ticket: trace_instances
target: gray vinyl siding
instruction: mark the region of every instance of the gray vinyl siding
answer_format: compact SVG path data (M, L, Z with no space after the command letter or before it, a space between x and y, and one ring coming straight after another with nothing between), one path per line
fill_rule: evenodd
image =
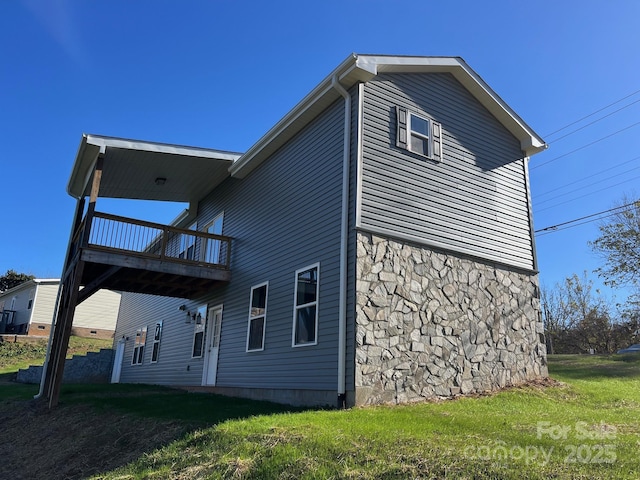
M191 359L193 325L184 324L184 313L177 308L183 303L192 310L199 305L223 305L221 336L216 385L222 387L280 388L322 390L335 390L337 386L337 361L341 187L342 183L343 101L338 101L321 114L263 164L242 180L228 178L199 203L197 221L200 231L220 213L224 211L223 234L232 237L231 281L227 286L213 290L205 297L192 302L135 294L123 294L116 340L124 335L130 338L126 345L121 381L187 385L200 385L204 359ZM320 263L317 345L292 347L295 271L316 263ZM264 351L245 352L251 287L269 281ZM143 365L131 365L135 331L144 324L148 329ZM163 331L158 363L150 364L153 326L158 319L163 319Z
M124 383L146 383L172 385L200 385L202 376L202 358L191 359L195 324L185 322L186 312L178 309L184 304L193 311L197 304L180 299L140 294L123 293L117 327L114 338L115 343L125 337L125 349L120 381ZM147 327L147 336L142 365L131 365L136 331L145 326ZM162 323L162 332L157 363L151 363L153 335L157 321Z
M517 141L451 74L398 74L380 75L365 85L362 147L360 228L387 234L505 264L531 270L534 265L523 154ZM443 162L436 162L396 147L396 105L441 123L443 139Z

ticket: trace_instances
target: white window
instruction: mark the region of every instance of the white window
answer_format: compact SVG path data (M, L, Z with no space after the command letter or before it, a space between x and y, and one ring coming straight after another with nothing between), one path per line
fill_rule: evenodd
M159 349L162 330L162 322L157 322L155 328L152 348L151 363L155 363L158 361L159 353Z
M294 308L293 331L292 346L296 346L313 345L317 344L318 316L319 278L319 263L300 270L296 271L295 278Z
M264 349L264 343L266 322L267 300L268 282L267 282L251 288L249 316L247 334L247 342L246 349L248 352L253 351L260 351Z
M180 251L179 258L190 260L195 260L195 235L189 234L182 234L180 237ZM189 231L190 230L196 231L196 225L195 223L189 227Z
M206 311L207 307L205 305L198 308L194 321L195 322L192 353L192 358L200 358L203 356L204 348L205 333L206 319Z
M421 115L409 111L405 108L401 107L396 107L397 119L397 125L396 146L433 160L442 161L442 129L440 124Z
M31 309L33 305L33 302L35 294L35 289L31 289L29 294L29 298L28 302L27 309Z
M203 250L203 259L205 262L214 264L221 263L222 255L221 256L222 245L220 240L211 239L206 241L206 246ZM205 229L206 233L217 235L222 235L223 219L223 213L220 213Z
M132 359L132 365L139 365L143 363L144 353L144 349L146 341L147 327L140 328L136 332L136 334Z

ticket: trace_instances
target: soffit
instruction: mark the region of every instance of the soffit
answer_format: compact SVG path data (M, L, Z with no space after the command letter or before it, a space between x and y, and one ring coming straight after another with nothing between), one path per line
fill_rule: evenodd
M77 198L89 194L94 165L99 155L103 156L103 170L100 186L99 197L185 202L197 202L229 176L228 168L240 154L222 151L115 138L92 135L83 135L67 189L68 193ZM157 179L166 179L162 185Z

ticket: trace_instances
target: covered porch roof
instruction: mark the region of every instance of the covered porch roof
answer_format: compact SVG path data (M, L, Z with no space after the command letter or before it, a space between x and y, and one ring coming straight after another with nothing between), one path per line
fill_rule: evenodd
M168 201L194 203L201 199L217 185L229 176L229 167L242 154L232 152L110 137L88 134L83 134L67 187L69 195L79 198L89 195L96 161L101 154L104 162L98 197Z

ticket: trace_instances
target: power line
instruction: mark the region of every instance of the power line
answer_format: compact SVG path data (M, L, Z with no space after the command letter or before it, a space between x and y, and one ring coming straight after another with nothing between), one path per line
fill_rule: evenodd
M599 109L587 115L564 126L554 131L542 136L548 137L552 136L557 133L586 119L600 112L633 96L640 92L640 89L634 92Z
M545 232L557 231L561 227L567 228L566 226L574 223L583 221L589 219L593 219L589 221L594 221L598 219L593 217L607 218L606 217L614 215L621 212L620 211L631 206L635 205L638 201L634 201L621 206L616 207L603 211L574 219L557 224L534 231L534 234L537 234ZM601 215L609 213L611 215L607 215L604 217L600 217ZM582 222L585 223L590 223L588 222Z
M640 177L634 177L603 188L598 190L593 191L588 193L563 202L558 203L541 209L536 209L536 212L540 212L544 211L572 202L581 198L587 197L596 193L598 193L620 185L636 180Z
M533 195L534 199L539 198L572 185L576 184L602 174L613 169L617 168L632 162L636 160L640 159L640 156L637 156L629 160L623 162L613 167L603 170L582 178L553 189L547 191L542 193Z
M535 202L537 206L557 199L568 195L572 193L578 192L585 189L613 179L629 173L634 171L640 169L640 166L633 168L605 178L601 179L571 190L559 194L541 201ZM619 184L609 186L604 189L607 189L619 185ZM621 183L625 183L631 180L628 179Z
M584 149L602 141L618 134L629 129L634 127L640 124L640 121L635 123L617 131L603 137L564 154L553 158L547 161L535 166L530 168L530 170L534 170L557 160L565 157Z
M555 143L569 136L590 126L623 110L635 104L640 102L640 99L637 100L614 111L597 119L574 130L547 143L551 144Z

